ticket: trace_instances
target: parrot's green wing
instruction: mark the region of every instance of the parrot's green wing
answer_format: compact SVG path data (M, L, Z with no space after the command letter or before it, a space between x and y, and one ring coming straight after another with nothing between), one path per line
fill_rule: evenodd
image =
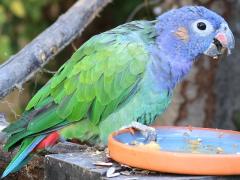
M28 136L41 133L45 133L65 125L84 119L89 119L92 123L97 125L100 121L119 108L133 96L138 91L138 87L144 74L149 54L145 46L144 40L140 38L142 34L127 32L125 28L123 27L95 36L89 40L77 51L74 54L69 61L62 66L57 73L31 100L26 108L27 114L25 118L23 117L21 123L16 123L4 130L12 135L4 147L8 149L20 140ZM133 28L143 28L134 24ZM144 30L143 33L151 33ZM127 29L131 29L129 24Z

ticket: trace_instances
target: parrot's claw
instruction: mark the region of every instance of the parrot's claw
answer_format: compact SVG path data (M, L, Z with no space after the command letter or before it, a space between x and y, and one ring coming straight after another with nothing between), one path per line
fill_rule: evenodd
M154 141L155 143L157 140L157 133L155 129L153 127L153 130L150 130L150 129L145 132L142 132L142 134L146 137L145 141L148 142Z
M157 141L157 133L155 128L148 126L145 125L135 121L133 122L127 126L122 127L121 129L130 128L130 129L133 128L140 131L145 138L145 140L146 142Z

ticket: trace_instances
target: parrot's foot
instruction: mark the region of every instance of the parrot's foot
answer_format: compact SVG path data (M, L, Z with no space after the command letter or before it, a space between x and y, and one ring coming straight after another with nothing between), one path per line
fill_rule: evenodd
M140 131L145 138L145 142L157 141L157 133L155 128L147 126L138 122L135 121L133 122L127 126L122 127L121 129L130 128L132 128Z

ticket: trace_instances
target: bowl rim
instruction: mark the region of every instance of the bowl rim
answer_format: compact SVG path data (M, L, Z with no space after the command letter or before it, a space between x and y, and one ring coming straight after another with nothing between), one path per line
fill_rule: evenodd
M109 152L110 157L118 162L134 167L157 171L171 173L189 174L200 175L233 175L240 174L240 154L204 154L180 152L176 152L153 150L148 150L145 148L138 148L122 143L118 141L114 138L115 136L123 133L130 132L129 128L114 132L109 136L108 142L108 146ZM240 132L229 130L218 129L210 128L203 128L187 126L154 126L152 127L159 128L183 129L194 130L204 130L211 131L228 134L236 134L240 135ZM146 159L152 159L154 163L146 163ZM167 168L160 164L166 164Z

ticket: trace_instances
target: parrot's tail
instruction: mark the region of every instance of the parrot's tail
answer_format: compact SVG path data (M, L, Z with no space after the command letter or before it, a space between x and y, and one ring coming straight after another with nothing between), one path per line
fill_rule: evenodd
M34 152L45 149L47 147L49 147L55 144L59 138L60 137L58 132L55 131L50 134L46 134L35 137L29 137L24 140L21 145L18 152L7 167L3 173L1 177L2 179L11 173L12 173L17 171L28 162L31 158L31 152Z

